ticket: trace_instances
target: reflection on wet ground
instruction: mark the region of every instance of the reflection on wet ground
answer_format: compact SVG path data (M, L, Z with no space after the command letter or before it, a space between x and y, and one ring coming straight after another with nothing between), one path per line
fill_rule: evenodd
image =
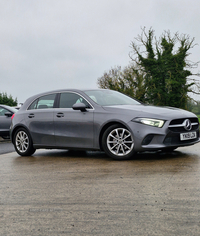
M101 152L67 151L63 150L39 150L31 157L20 157L15 153L0 155L0 174L1 178L0 193L0 235L160 235L200 235L200 156L199 152L200 143L190 147L180 148L171 153L160 152L148 153L138 153L133 160L125 161L114 161Z

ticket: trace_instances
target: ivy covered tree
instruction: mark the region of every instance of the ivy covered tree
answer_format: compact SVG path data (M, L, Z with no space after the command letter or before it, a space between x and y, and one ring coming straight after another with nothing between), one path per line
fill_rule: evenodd
M147 101L155 105L161 105L177 107L185 109L187 108L187 102L189 98L190 100L188 93L191 92L196 93L194 87L196 85L198 90L199 88L197 83L195 79L191 79L192 73L189 69L193 68L196 64L188 64L187 58L189 54L189 50L195 46L194 42L194 38L190 39L190 37L185 35L179 35L177 32L172 38L169 31L165 32L158 41L154 35L154 31L150 29L147 34L144 27L141 34L136 39L136 41L139 42L139 47L136 42L132 42L132 47L133 51L131 55L131 59L140 67L145 75L145 79L144 83L146 87L146 91L145 96Z
M122 70L119 66L104 73L104 75L98 79L98 86L101 88L106 88L116 90L138 99L144 102L160 106L172 106L187 109L188 101L193 99L188 95L191 93L199 94L200 88L199 82L195 79L191 71L193 68L197 67L198 63L192 63L188 61L189 51L195 46L194 42L194 38L190 39L189 35L180 35L177 33L172 37L169 31L165 31L158 40L156 39L153 28L146 32L144 27L141 33L131 45L132 49L130 56L133 62Z
M10 106L17 106L17 98L14 100L12 96L10 94L8 97L7 93L0 93L0 104L2 104Z
M133 65L129 65L123 69L119 66L111 69L107 72L105 72L103 76L99 78L97 82L99 87L105 89L109 89L118 91L128 95L137 99L143 102L145 102L145 98L146 88L144 82L144 73L138 68Z
M194 113L198 115L200 115L200 101L189 100L187 106L188 110L193 112Z

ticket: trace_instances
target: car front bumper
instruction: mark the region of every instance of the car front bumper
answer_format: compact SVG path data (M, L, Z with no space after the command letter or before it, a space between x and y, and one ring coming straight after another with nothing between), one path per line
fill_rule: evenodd
M150 151L166 149L179 147L184 146L194 145L196 143L200 142L199 133L199 128L195 129L190 132L196 132L196 138L181 141L180 134L187 133L188 133L188 131L180 132L174 132L168 129L168 124L165 124L165 126L161 128L154 127L133 122L130 122L129 125L133 135L135 143L135 151Z

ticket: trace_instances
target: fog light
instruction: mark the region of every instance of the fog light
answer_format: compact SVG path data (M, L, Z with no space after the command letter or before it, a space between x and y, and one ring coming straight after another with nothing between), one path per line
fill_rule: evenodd
M150 134L146 136L142 142L142 145L148 145L152 140L154 136L153 134Z

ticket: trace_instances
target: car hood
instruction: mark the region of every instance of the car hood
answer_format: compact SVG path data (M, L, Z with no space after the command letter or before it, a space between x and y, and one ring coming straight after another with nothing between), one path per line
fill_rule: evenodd
M123 114L126 113L127 115L129 114L134 116L135 117L149 117L153 118L172 119L190 117L196 117L194 113L185 110L172 107L161 107L148 105L144 105L140 104L142 105L126 105L106 106L102 107L107 111L119 113L123 113L121 112L124 111Z

